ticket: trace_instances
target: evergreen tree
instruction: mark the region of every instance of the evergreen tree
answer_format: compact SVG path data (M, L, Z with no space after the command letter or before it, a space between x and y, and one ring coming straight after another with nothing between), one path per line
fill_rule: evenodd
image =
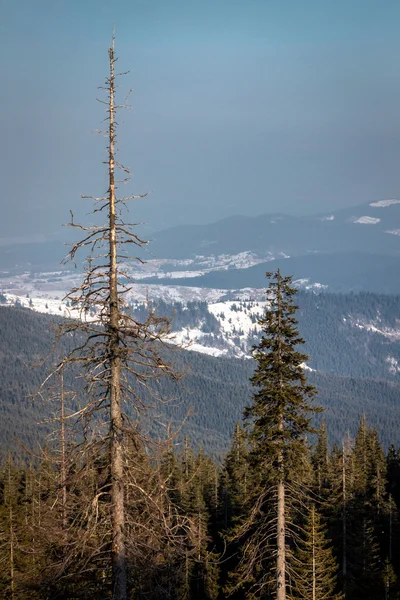
M391 563L388 557L384 562L382 574L385 593L384 600L398 600L400 597L400 591L395 572Z
M255 389L252 405L244 410L249 432L252 497L252 506L247 522L238 527L236 534L245 540L242 550L242 560L236 572L231 590L250 583L249 597L264 597L267 589L279 600L287 600L287 546L290 536L289 508L296 500L296 495L304 493L300 488L302 477L308 468L306 435L313 431L310 422L311 416L317 409L311 404L316 390L307 383L304 373L304 364L308 357L296 348L305 342L299 335L295 314L297 307L293 302L297 290L292 285L292 277L282 277L279 269L276 273L267 273L270 282L267 292L268 307L264 316L258 320L263 334L260 343L253 348L252 354L257 366L251 381ZM271 575L271 562L274 563L275 576Z
M329 459L328 438L326 424L324 420L322 420L318 435L317 441L312 458L312 462L314 470L314 486L318 494L321 498L325 495L324 492L328 485L329 463Z
M341 597L336 593L337 575L338 567L327 539L326 529L321 522L321 518L313 504L309 511L300 540L294 553L294 563L292 576L293 582L293 589L291 595L297 600L337 600Z
M382 574L381 573L379 545L371 521L367 518L357 519L353 512L349 523L348 554L348 581L346 598L350 600L376 600L384 595Z
M224 461L220 478L219 501L219 520L221 529L226 531L231 528L234 524L244 513L244 507L248 494L248 453L245 433L240 424L236 424L233 435L231 447Z

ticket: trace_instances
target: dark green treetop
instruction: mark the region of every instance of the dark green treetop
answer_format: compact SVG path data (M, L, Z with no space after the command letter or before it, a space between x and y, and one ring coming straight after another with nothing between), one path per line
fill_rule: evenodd
M308 384L304 372L304 366L308 356L297 349L306 342L299 335L295 313L298 307L293 303L297 290L292 284L292 277L282 276L279 269L276 273L265 273L270 282L267 291L267 299L268 303L265 315L257 321L263 333L261 341L253 347L252 355L258 365L250 381L256 389L253 395L253 404L245 410L245 418L252 427L249 437L252 448L249 456L270 473L277 472L278 459L285 470L284 478L288 477L288 469L292 470L298 467L304 454L306 435L314 431L310 422L313 413L321 410L312 404L316 391L314 387Z

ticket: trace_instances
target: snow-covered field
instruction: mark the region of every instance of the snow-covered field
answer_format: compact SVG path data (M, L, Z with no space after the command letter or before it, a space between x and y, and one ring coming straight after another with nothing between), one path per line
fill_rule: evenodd
M145 278L172 279L191 278L200 277L208 273L215 271L222 271L234 268L237 269L245 269L266 262L273 260L278 257L288 258L288 256L282 253L273 254L269 252L260 257L249 251L245 251L234 255L226 254L204 256L200 255L190 259L179 260L177 259L156 259L148 260L144 265L138 264L125 266L127 271L132 278L137 281Z

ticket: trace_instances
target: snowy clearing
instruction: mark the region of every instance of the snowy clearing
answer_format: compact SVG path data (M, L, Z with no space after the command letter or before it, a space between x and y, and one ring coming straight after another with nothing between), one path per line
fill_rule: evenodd
M378 223L382 220L380 218L376 218L368 216L361 216L361 217L353 221L355 223L373 225Z

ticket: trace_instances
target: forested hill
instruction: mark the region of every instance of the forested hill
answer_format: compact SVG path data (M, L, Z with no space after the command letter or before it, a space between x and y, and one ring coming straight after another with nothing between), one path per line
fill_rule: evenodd
M43 423L46 417L50 417L54 408L37 398L33 400L29 396L35 393L50 368L50 363L34 367L50 351L54 338L53 327L58 320L54 317L44 316L25 309L0 307L0 435L2 454L11 449L15 455L22 454L16 442L17 438L30 447L40 440L42 444L46 435L54 425ZM187 419L183 433L188 433L195 445L202 444L207 451L216 454L222 454L227 447L235 422L241 419L242 409L252 394L248 380L253 368L253 360L217 358L181 350L172 352L171 358L185 375L182 384L161 379L160 393L173 401L160 409L158 421L166 423L169 419L176 423L184 418L191 406L192 415ZM400 435L397 425L400 419L400 384L381 379L341 376L309 371L308 376L311 383L317 386L319 392L318 403L326 407L325 415L332 441L340 441L347 431L355 432L361 414L365 412L371 427L376 426L385 444L393 443L400 446ZM70 380L65 383L75 385Z
M350 294L313 293L300 291L295 298L299 308L296 314L301 335L306 341L305 349L310 358L307 364L311 368L325 373L355 377L366 377L400 381L400 296L366 293ZM213 303L202 302L170 303L159 301L153 305L158 313L173 318L173 328L185 342L188 338L210 353L241 357L248 356L252 345L259 340L255 328L257 318L265 309L264 303L240 299L232 292L230 299ZM142 303L134 305L135 315L140 321L145 318L147 311L146 306Z

